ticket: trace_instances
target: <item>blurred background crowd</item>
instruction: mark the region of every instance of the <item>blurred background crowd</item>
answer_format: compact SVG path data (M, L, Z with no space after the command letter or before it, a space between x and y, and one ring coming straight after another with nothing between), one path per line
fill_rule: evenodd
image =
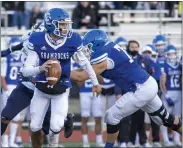
M54 2L54 4L63 8L73 9L72 17L74 22L73 27L74 28L97 28L100 24L102 25L106 25L107 23L107 14L99 14L98 11L101 10L168 10L168 13L165 14L165 17L181 17L181 12L182 8L181 6L181 2L175 1L170 1L162 2L158 1L148 2L136 2L134 1L130 2L126 1L122 2L120 1L117 1L113 2L72 2L72 6L67 2ZM44 14L44 12L48 10L51 5L52 7L53 3L49 2L20 2L16 1L12 2L4 2L6 1L2 2L2 9L0 10L9 11L14 11L8 17L8 26L18 27L18 29L22 29L21 28L25 29L30 29L33 24L35 24L35 22L43 20ZM130 16L131 18L135 17L135 13L131 13ZM119 25L115 23L114 23L112 18L111 20L113 25ZM123 17L122 15L120 16L119 14L119 17ZM2 24L3 26L3 22L2 20ZM69 7L67 6L70 5Z

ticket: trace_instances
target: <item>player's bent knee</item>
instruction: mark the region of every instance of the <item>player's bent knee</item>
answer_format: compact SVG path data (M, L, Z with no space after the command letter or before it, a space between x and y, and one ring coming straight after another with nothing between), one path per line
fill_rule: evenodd
M117 125L120 121L122 119L115 119L113 116L111 111L109 110L107 110L105 114L104 121L106 123L112 125Z
M109 134L113 134L119 131L119 124L115 125L113 125L107 124L107 133Z
M30 128L32 132L36 132L40 130L42 128L41 125L37 124L38 123L31 122L30 124Z
M178 123L175 123L175 116L171 114L168 113L166 109L165 109L163 105L162 105L160 109L153 113L149 113L150 116L155 123L159 125L163 125L167 127L169 127L176 131L177 130L181 127L182 123L181 119L177 117L178 119Z
M61 130L64 125L64 118L62 119L58 119L52 122L51 123L50 128L53 133L57 133L61 131Z

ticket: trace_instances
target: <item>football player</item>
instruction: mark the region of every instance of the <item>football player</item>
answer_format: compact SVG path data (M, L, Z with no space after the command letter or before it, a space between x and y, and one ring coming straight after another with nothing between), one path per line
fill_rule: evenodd
M19 51L17 51L13 53L6 57L3 63L1 63L2 65L1 70L2 72L1 77L3 92L3 101L2 101L4 105L3 106L5 107L8 98L12 91L15 89L18 82L18 80L17 75L23 65L22 65L20 57L21 57L21 52ZM17 131L18 126L18 122L20 118L20 117L19 113L12 121L10 124L9 132L8 134L8 128L3 136L2 141L2 146L5 147L18 147L17 143L16 145L15 143L15 139ZM11 37L11 39L9 41L8 46L14 46L20 43L22 38L14 36L16 37ZM8 136L9 133L9 137Z
M169 114L163 105L161 99L157 96L158 90L158 86L155 80L130 57L125 50L124 50L117 45L110 41L106 33L101 30L95 29L90 31L84 36L83 41L83 46L93 51L92 52L91 59L90 61L95 71L96 75L100 75L106 78L113 80L115 84L119 86L125 93L124 95L120 97L112 107L106 111L105 117L105 121L107 124L107 141L105 147L113 147L118 134L118 125L121 119L135 112L140 109L148 113L156 124L160 125L164 125L170 127L174 130L181 134L182 134L182 122L180 118L171 114ZM71 78L80 81L85 81L87 78L88 80L86 72L82 71L72 71Z
M165 56L164 51L168 43L167 44L167 40L165 36L160 34L161 35L156 35L153 40L152 42L158 52L158 55L157 62L160 66L164 64L165 60Z
M88 129L87 124L89 117L93 116L95 120L95 124L96 142L96 147L104 147L102 135L102 116L103 114L102 109L102 105L103 99L102 101L101 96L97 97L93 96L92 91L92 84L91 80L87 80L83 83L78 83L78 84L80 87L80 92L79 94L80 98L81 116L82 124L81 128L82 136L83 147L90 147L88 137ZM79 68L79 65L73 62L72 67L73 70Z
M35 89L35 86L32 81L31 78L27 78L23 77L24 78L21 78L20 82L14 90L8 99L7 104L3 110L1 116L2 117L1 124L1 135L4 133L10 121L19 113L28 106L30 105L30 102L32 98L34 89ZM19 44L12 46L6 50L5 50L1 52L2 56L7 56L12 52L22 50L21 59L22 63L24 63L26 58L27 58L27 52L24 48L22 51L23 45L23 41L25 41L27 40L32 32L41 32L45 31L45 27L44 27L43 23L38 23L33 26L31 31L27 34L22 37L22 42ZM66 138L70 137L73 131L73 114L68 114L64 124L64 134L65 138ZM50 111L48 111L45 117L43 124L43 130L46 135L48 135L49 131L50 119L51 114ZM56 135L50 140L49 141L49 145L51 146L53 142L54 144L59 142L59 138L58 135ZM41 133L41 131L39 135L43 135ZM21 103L21 104L19 103L20 101ZM22 118L24 117L22 116L21 116ZM34 135L34 134L35 133L31 134ZM39 137L42 138L42 136ZM21 142L20 139L19 142ZM21 98L23 97L24 99Z
M33 97L31 101L30 109L31 115L31 120L30 127L32 132L36 133L41 130L43 121L47 110L51 101L51 111L50 128L49 135L52 136L59 133L61 129L64 125L64 120L67 114L68 108L68 99L69 91L71 86L70 77L70 73L71 57L87 72L92 82L93 88L92 86L93 93L99 95L101 88L96 77L95 73L91 67L90 63L82 52L83 48L82 44L82 40L80 36L72 31L72 22L69 15L65 10L58 8L54 8L45 13L44 21L46 32L36 32L32 33L27 42L24 42L24 48L28 50L28 54L22 73L24 77L28 77L35 76L36 86ZM56 84L51 86L49 85L44 72L47 72L47 68L49 68L52 63L51 59L55 58L61 63L62 71L61 77ZM33 147L37 147L37 143L33 143Z
M168 111L174 114L179 117L181 117L181 110L182 98L181 93L182 95L181 78L182 74L181 67L180 62L179 64L177 53L177 49L172 45L168 45L165 50L166 60L163 67L161 69L162 73L161 78L161 87L163 94L163 101L164 105ZM174 142L177 146L181 146L182 145L180 141L180 135L176 132L174 130ZM167 129L164 129L162 133L163 135L165 144L169 141L167 131Z
M119 45L119 46L125 50L127 49L128 42L125 38L121 37L118 37L114 42L114 43Z

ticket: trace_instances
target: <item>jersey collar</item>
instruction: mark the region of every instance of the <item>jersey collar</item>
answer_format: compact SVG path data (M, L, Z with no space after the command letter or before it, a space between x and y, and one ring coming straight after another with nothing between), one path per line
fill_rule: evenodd
M48 35L50 34L46 33L45 35L45 39L48 45L52 47L52 48L56 50L57 49L65 44L67 38L64 38L64 40L60 40L56 42L58 42L58 45L54 45L52 41L54 40Z

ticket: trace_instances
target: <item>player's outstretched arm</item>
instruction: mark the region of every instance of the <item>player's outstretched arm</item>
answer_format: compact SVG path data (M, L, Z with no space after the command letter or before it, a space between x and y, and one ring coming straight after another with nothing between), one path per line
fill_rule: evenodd
M1 57L3 57L7 56L12 52L21 50L23 47L23 42L19 44L8 48L8 49L1 51Z

